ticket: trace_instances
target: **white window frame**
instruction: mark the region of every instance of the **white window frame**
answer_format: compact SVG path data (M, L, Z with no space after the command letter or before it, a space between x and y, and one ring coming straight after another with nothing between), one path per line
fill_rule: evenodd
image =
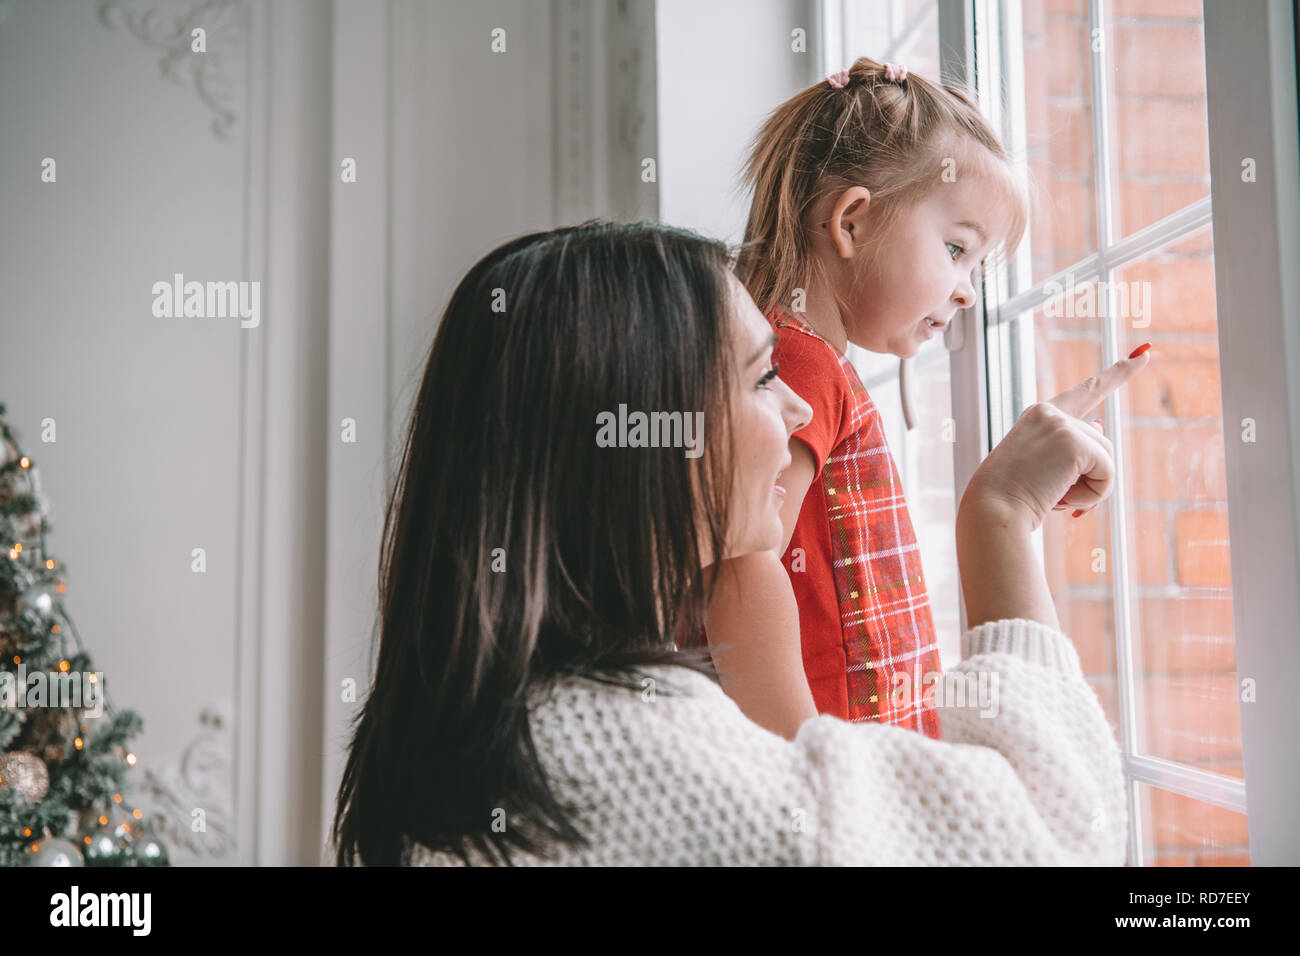
M1300 152L1298 148L1295 28L1290 0L1252 0L1231 4L1204 4L1211 196L1113 243L1106 99L1109 70L1104 43L1092 53L1098 252L1069 269L1077 282L1098 277L1212 221L1224 424L1237 674L1255 682L1256 701L1240 706L1244 782L1139 752L1126 548L1114 554L1116 653L1124 763L1129 785L1129 865L1143 865L1140 783L1247 814L1252 865L1294 865L1300 858L1300 817L1292 809L1300 774L1300 718L1292 700L1300 679L1300 272ZM948 331L957 440L954 448L956 492L959 497L981 459L1009 428L1015 411L1033 400L1032 324L1017 319L1046 301L1045 285L1062 273L1008 296L1007 281L985 284L982 300ZM984 110L1002 128L1003 104L987 94L1000 88L1001 43L1014 70L1021 67L1019 24L997 19L999 6L1018 11L1019 0L938 0L943 79L976 87ZM996 402L989 391L989 348L1001 350L1000 368L1015 364L1024 399L1008 394L1015 383L1001 382ZM1117 487L1124 488L1122 424L1112 399L1106 402L1105 426L1116 447ZM1104 302L1102 366L1118 359L1114 303ZM1110 507L1112 540L1127 542L1125 508ZM1267 441L1232 441L1249 417ZM1105 0L1090 0L1090 21L1094 30L1106 21ZM1242 158L1256 159L1256 182L1241 183ZM1009 149L1023 157L1023 130L1011 125ZM1027 259L1010 269L1027 275Z

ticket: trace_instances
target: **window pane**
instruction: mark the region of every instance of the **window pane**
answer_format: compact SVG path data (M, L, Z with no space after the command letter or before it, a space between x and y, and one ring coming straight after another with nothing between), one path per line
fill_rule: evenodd
M1114 171L1112 210L1115 239L1128 235L1210 194L1204 48L1201 0L1116 0L1111 5L1107 35L1113 99L1112 140Z
M1114 584L1108 506L1104 505L1076 519L1067 512L1054 512L1043 524L1044 566L1062 630L1070 636L1078 652L1083 670L1113 727L1120 728L1115 659ZM1097 282L1066 283L1059 295L1032 314L1037 391L1039 399L1047 399L1097 373L1102 361L1100 328L1095 309ZM1023 407L1014 408L1017 417Z
M1015 293L1060 271L1097 250L1091 100L1091 64L1087 0L1058 0L1052 4L1033 1L1022 4L1024 64L1025 155L1031 179L1031 281L1020 281ZM1018 91L1011 90L1013 110Z
M909 71L937 81L939 76L937 3L933 0L895 0L885 3L874 0L852 0L844 4L844 30L849 41L843 68L847 68L859 56L869 56L880 62L895 62L903 64Z
M1153 341L1159 357L1128 389L1124 441L1130 482L1125 494L1133 509L1130 544L1139 574L1134 583L1134 644L1139 702L1144 713L1139 723L1139 749L1146 753L1240 777L1241 748L1234 638L1225 464L1211 229L1207 226L1115 272L1117 299L1130 303L1119 324L1121 354L1146 341Z
M1247 817L1243 814L1143 783L1137 785L1144 864L1150 866L1250 866Z
M951 411L950 369L948 355L938 337L924 346L911 361L909 385L915 416L914 428L910 431L905 428L897 376L868 389L884 420L888 442L899 472L917 540L943 669L949 669L960 661L960 607L954 531L956 507L953 455L955 435Z

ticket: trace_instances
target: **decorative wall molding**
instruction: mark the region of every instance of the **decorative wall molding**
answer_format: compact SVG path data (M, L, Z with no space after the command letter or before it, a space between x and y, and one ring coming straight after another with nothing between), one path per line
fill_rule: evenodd
M553 0L554 86L554 217L558 225L595 217L627 221L658 218L658 188L641 180L643 159L657 159L656 60L654 41L654 5L646 0Z
M192 85L201 102L213 113L212 130L219 140L228 141L233 127L238 121L234 106L237 99L238 81L227 68L232 67L236 77L242 61L249 28L248 0L199 0L183 5L157 0L103 0L98 9L99 20L108 29L123 27L140 41L162 53L159 65L162 77L176 83ZM206 53L195 53L191 51L192 31L199 26L206 31Z
M184 748L178 760L163 765L157 770L146 768L137 803L148 815L160 838L170 851L180 850L199 858L228 860L235 849L231 785L233 770L230 750L229 721L217 707L207 707L198 718L205 730ZM204 830L195 833L192 824L196 808L204 812Z

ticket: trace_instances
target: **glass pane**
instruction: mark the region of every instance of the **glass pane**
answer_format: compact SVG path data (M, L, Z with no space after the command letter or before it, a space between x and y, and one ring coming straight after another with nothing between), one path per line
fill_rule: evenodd
M1097 250L1091 97L1091 62L1087 0L1058 0L1052 4L1034 1L1022 4L1024 80L1022 91L1008 90L1013 107L1022 96L1025 115L1025 154L1031 181L1030 282L1021 281L1013 294L1062 270Z
M1234 638L1224 445L1211 229L1207 226L1114 273L1120 308L1120 353L1151 340L1159 356L1128 389L1124 439L1129 481L1125 497L1133 506L1130 547L1139 573L1134 586L1134 649L1140 706L1139 747L1145 753L1240 777L1241 746Z
M949 358L940 338L928 342L909 363L909 388L915 416L914 428L909 432L904 425L897 374L869 390L884 420L889 445L898 467L922 559L927 592L935 626L942 668L948 669L960 661L960 604L954 533L956 514L953 457L955 426L952 418Z
M845 61L840 68L847 68L858 56L869 56L878 61L903 63L909 71L937 81L939 77L938 17L936 0L895 0L883 3L878 0L849 0L844 6L844 29L847 40Z
M1109 513L1106 504L1076 519L1065 511L1053 513L1043 524L1044 566L1062 630L1070 636L1078 652L1085 676L1096 693L1109 722L1119 730L1120 720L1116 684L1113 562L1111 558ZM1060 294L1032 314L1037 397L1047 399L1095 374L1102 364L1100 325L1095 310L1097 282L1069 283L1063 286Z
M1112 118L1113 185L1112 216L1115 239L1135 232L1210 194L1202 0L1116 0L1111 6L1107 34L1113 99Z
M1144 864L1150 866L1250 866L1248 826L1246 815L1143 783L1137 785Z

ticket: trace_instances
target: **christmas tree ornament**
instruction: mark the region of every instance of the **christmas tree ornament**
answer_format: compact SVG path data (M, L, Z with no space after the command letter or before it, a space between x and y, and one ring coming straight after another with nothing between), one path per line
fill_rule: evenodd
M98 866L109 866L116 865L120 860L122 848L116 835L111 825L105 825L91 833L89 843L85 844L84 858L87 865Z
M49 790L49 772L44 762L36 755L22 751L14 751L0 754L0 789L8 788L15 790L29 802L34 803L41 801Z
M43 867L83 867L84 863L82 856L75 845L64 840L47 836L28 847L25 861L28 866Z
M19 595L18 602L18 608L20 613L31 611L37 612L41 615L48 615L52 612L54 599L45 585L31 588Z

